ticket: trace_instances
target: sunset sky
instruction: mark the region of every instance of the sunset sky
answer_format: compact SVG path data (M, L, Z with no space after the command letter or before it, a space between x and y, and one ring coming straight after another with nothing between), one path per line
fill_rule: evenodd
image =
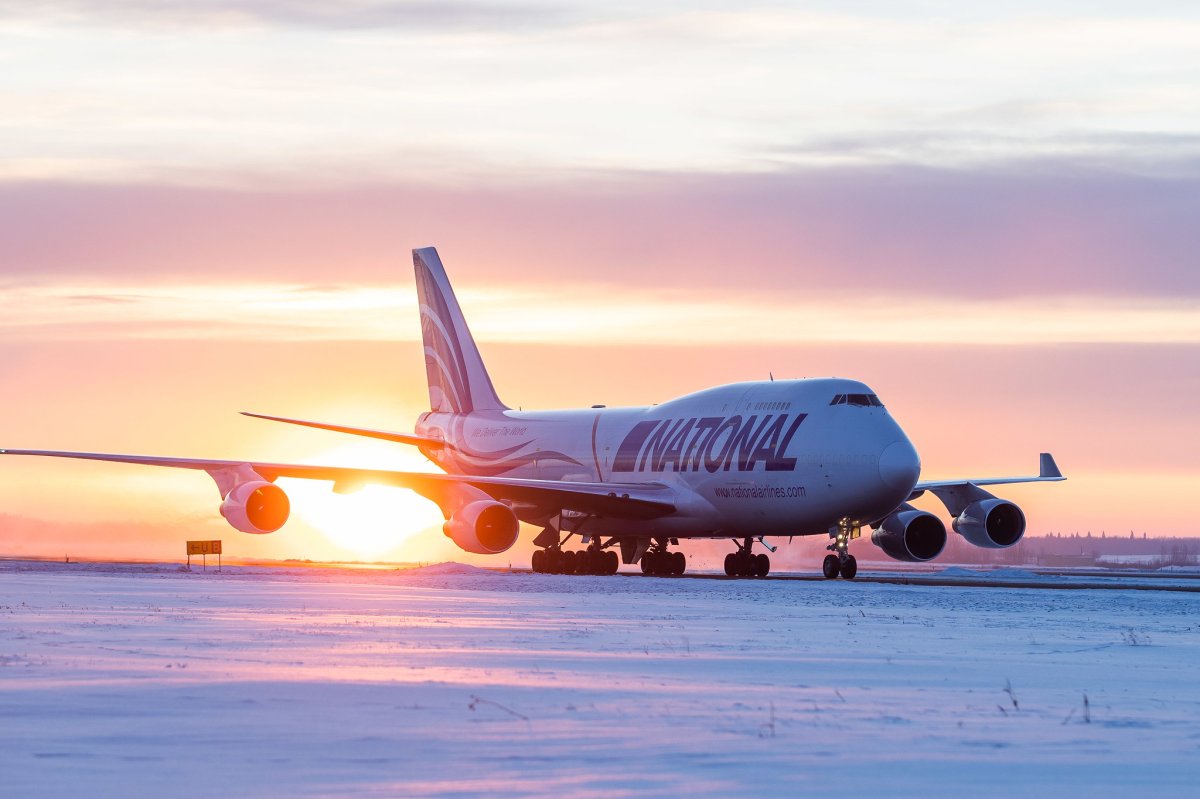
M0 389L5 397L0 446L419 468L421 457L400 447L239 417L241 409L407 431L427 403L409 250L437 245L503 399L524 408L653 403L715 383L775 377L852 376L875 388L919 449L928 478L1031 473L1040 450L1052 450L1070 481L1005 492L1026 509L1031 532L1200 535L1192 501L1200 466L1200 12L1194 4L1159 2L838 3L286 2L255 0L0 3ZM469 560L441 536L437 508L403 491L376 488L347 498L290 480L294 520L274 536L248 537L224 525L216 489L204 474L95 463L0 458L0 555L180 558L185 538L223 537L228 553L247 557ZM528 560L528 533L511 560Z

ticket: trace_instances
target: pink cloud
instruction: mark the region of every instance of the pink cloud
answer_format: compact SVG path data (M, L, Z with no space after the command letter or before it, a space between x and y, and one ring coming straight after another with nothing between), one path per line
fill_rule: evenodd
M1200 230L1194 225L1200 192L1194 179L1161 180L1108 173L963 172L865 169L802 172L765 176L630 176L620 179L457 187L403 185L245 191L128 185L10 184L0 186L0 210L8 222L0 243L0 260L10 281L46 280L50 275L125 276L154 279L280 279L326 283L403 281L410 247L437 244L462 283L592 282L800 296L843 291L849 286L873 295L971 297L1032 295L1197 296L1200 276L1190 258L1200 247Z

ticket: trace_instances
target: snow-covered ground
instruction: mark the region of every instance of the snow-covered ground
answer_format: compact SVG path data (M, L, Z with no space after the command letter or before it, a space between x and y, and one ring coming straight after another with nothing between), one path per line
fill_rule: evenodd
M1200 594L1122 590L1052 590L825 582L576 577L494 573L452 565L405 572L251 568L186 573L171 565L130 567L0 562L0 796L64 796L702 796L1193 797L1200 783Z

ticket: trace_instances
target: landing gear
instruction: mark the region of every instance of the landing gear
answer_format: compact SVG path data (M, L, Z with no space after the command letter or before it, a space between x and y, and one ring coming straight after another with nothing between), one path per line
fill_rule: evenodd
M605 550L596 543L587 549L577 551L563 550L558 545L534 551L532 558L532 568L535 573L593 575L612 575L617 573L621 561L615 550Z
M853 579L857 573L857 562L854 556L848 553L849 542L861 535L861 526L848 519L840 519L836 531L830 532L834 540L827 548L834 553L825 557L822 566L823 575L827 579L836 579L839 575L845 579Z
M748 538L741 542L734 541L738 546L738 551L729 554L725 557L724 566L726 575L732 577L766 577L770 571L770 560L768 555L764 553L755 554L751 552L753 540Z
M659 544L653 548L646 551L641 557L640 564L643 574L658 576L681 576L686 570L686 556L680 551L671 552L665 549L665 545Z
M592 575L612 575L617 573L621 560L616 551L609 548L621 542L614 537L604 543L599 536L584 536L580 529L592 518L588 516L575 524L573 529L565 531L561 529L561 518L555 517L532 542L537 548L531 558L532 570L536 573ZM580 535L588 545L586 549L573 551L563 549L563 545L574 535Z

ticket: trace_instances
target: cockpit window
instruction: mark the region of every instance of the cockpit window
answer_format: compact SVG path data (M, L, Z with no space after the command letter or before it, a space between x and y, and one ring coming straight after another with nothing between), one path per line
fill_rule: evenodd
M883 404L875 394L838 394L831 400L830 405L849 405L865 407L883 407Z

